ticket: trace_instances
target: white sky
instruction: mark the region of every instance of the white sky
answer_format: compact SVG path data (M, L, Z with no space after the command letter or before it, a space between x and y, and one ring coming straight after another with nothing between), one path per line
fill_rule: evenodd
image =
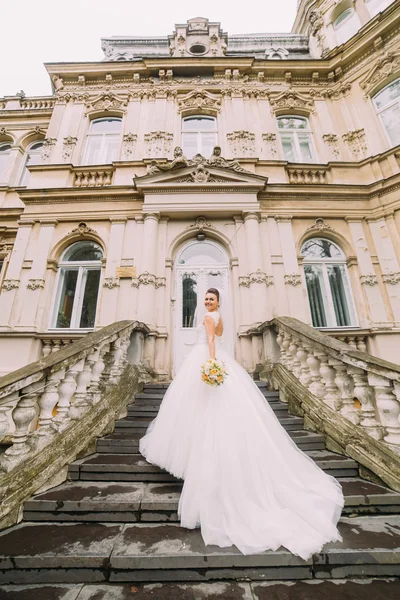
M51 93L49 78L43 66L44 62L102 61L103 55L99 38L115 35L147 36L168 35L172 33L175 23L183 23L190 18L201 16L220 23L226 33L290 32L295 15L297 0L202 0L198 3L191 0L61 0L0 0L2 24L0 39L0 96L14 95L22 88L27 95L45 95Z

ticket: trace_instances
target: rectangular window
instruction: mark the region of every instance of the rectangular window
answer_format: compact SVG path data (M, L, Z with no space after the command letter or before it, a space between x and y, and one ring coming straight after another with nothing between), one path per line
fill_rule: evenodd
M79 272L77 268L76 270L63 270L61 274L62 279L61 292L57 315L56 328L70 328L71 324L74 304L78 275Z
M304 269L310 306L313 327L327 327L326 309L327 299L324 288L323 274L321 266L316 265L305 265Z

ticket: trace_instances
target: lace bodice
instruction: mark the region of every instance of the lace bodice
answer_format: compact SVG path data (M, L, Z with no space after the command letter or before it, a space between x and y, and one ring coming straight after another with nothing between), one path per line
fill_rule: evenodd
M208 343L207 335L205 326L203 322L197 326L197 343L200 344ZM219 312L207 312L205 316L211 316L214 320L216 327L219 321L220 317ZM222 336L215 335L215 343L218 345L222 340Z

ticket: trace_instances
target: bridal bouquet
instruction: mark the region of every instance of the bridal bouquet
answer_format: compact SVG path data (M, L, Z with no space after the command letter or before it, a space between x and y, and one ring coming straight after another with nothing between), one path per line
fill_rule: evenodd
M210 359L202 365L201 370L202 377L202 381L209 385L214 386L218 386L223 384L228 373L223 362L217 359Z

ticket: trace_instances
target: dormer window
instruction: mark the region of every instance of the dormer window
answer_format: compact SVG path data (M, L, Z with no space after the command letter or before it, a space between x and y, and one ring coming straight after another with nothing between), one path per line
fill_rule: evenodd
M333 23L333 28L334 28L338 45L344 43L354 35L356 34L360 27L360 24L358 16L353 8L349 7L342 11L336 18Z
M214 148L217 144L217 125L216 118L211 116L191 116L183 119L182 126L182 145L183 153L187 158L191 158L199 153L206 158L210 157Z

